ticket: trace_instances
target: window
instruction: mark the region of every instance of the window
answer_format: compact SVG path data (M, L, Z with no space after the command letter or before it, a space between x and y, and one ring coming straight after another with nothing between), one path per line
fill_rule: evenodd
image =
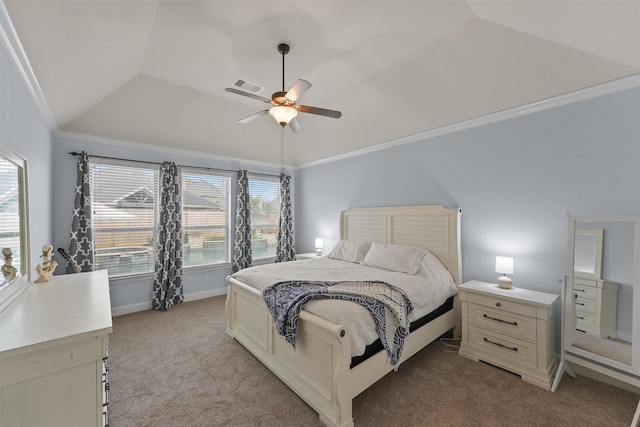
M93 232L95 252L95 269L108 269L110 276L118 276L154 272L154 240L158 215L159 167L145 167L124 163L90 163L90 181L92 188L93 218ZM188 267L228 262L228 214L230 178L227 176L182 170L181 191L182 195L183 265Z
M21 262L21 232L20 199L20 170L19 166L0 155L0 249L8 248L7 254L11 253L12 261L11 265L14 269L10 275L7 269L7 275L0 275L0 289L4 285L17 277L18 273L22 273ZM4 251L1 258L4 262Z
M252 255L253 259L269 257L275 257L276 253L278 224L280 207L279 192L279 180L276 178L257 177L249 175L249 190L251 213L252 243Z
M228 215L227 211L229 195L230 178L225 176L184 171L182 175L183 223L183 263L185 267L228 262Z
M92 193L92 201L93 215L92 219L95 256L95 269L107 269L110 276L152 272L154 263L154 240L157 211L157 199L159 170L157 168L90 163L90 182Z

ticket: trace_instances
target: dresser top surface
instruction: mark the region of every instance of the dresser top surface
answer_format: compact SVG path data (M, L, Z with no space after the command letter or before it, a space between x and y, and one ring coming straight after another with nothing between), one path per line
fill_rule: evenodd
M509 289L502 289L495 283L491 283L473 280L464 283L458 286L458 290L474 293L487 295L488 294L492 296L511 300L515 302L531 304L541 306L549 306L553 304L559 299L559 295L513 287Z
M44 343L55 344L56 341L74 336L108 334L112 329L112 323L108 277L106 270L58 276L52 281L43 283L33 283L8 307L0 315L0 356L4 352Z

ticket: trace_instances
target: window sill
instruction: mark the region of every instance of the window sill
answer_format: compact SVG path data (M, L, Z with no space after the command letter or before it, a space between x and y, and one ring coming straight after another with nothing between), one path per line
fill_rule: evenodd
M136 274L113 276L109 277L110 284L130 283L131 282L149 280L153 281L156 273L150 272ZM215 270L220 270L225 269L230 271L231 267L231 263L226 263L186 267L183 268L183 274L194 274L208 272Z

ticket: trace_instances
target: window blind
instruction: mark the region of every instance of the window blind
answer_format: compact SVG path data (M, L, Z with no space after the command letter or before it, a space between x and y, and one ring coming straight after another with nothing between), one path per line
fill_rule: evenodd
M96 269L107 269L110 276L126 275L153 271L154 253L154 240L157 211L158 181L159 171L153 168L90 163L90 184L92 189L93 229Z
M19 196L19 172L17 166L4 158L0 157L0 248L10 248L12 252L12 264L19 273L21 271L20 264L21 257L20 248L20 219ZM2 275L0 275L0 286L4 281Z

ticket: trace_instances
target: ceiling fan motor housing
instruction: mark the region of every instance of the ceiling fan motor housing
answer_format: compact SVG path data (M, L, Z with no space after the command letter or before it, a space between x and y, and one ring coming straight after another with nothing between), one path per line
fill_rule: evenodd
M277 106L290 106L294 105L295 102L287 98L286 97L287 92L285 91L279 91L272 94L272 104L276 105Z

